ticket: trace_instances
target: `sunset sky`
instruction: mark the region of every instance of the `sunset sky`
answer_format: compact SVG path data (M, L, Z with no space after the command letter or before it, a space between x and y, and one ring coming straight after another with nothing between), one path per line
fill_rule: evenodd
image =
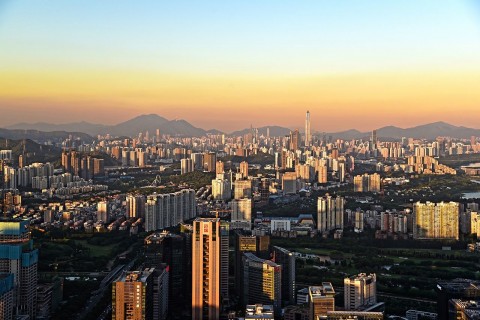
M313 130L330 132L353 128L367 130L387 125L406 127L440 120L480 129L480 6L476 0L344 1L317 0L273 1L78 1L50 0L46 1L0 0L0 127L20 122L50 122L61 123L81 121L114 124L144 113L155 113L170 119L184 119L199 127L231 131L251 126L276 125L302 128L306 110L310 110Z

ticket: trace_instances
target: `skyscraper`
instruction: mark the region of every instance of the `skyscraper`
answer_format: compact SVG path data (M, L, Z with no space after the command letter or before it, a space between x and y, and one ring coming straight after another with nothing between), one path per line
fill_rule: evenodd
M243 284L244 288L243 292L244 296L243 301L247 304L261 303L264 304L273 305L276 312L279 312L281 308L281 271L282 267L278 264L272 261L259 258L252 253L248 252L243 254L244 275Z
M297 129L292 132L290 132L290 150L294 151L298 149L299 144L300 140L300 135L298 129Z
M283 248L277 246L273 246L273 261L281 266L282 270L281 274L282 290L282 300L284 303L284 305L295 304L296 302L296 283L295 279L296 269L296 264L295 257L294 253L287 250Z
M0 273L14 274L14 290L13 294L14 308L14 313L18 315L29 315L33 320L36 315L38 274L37 268L38 262L38 250L33 248L33 242L30 238L29 225L29 221L23 220L19 221L0 221Z
M153 320L153 270L155 269L145 269L145 271L134 271L125 273L119 280L113 283L112 288L112 320Z
M310 118L310 113L308 110L306 114L305 129L305 146L308 147L311 145L311 135Z
M206 320L208 319L215 320L219 319L220 313L220 296L221 290L220 286L221 276L221 240L220 219L216 218L197 218L193 223L192 256L192 320Z

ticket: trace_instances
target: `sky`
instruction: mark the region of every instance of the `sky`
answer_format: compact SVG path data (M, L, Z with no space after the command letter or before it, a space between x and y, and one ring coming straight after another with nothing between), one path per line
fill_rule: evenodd
M354 128L366 131L387 125L406 127L437 121L480 128L480 4L474 0L331 1L321 0L168 1L0 0L0 127L22 122L41 122L64 123L80 121L115 124L141 114L156 113L169 119L184 119L203 129L216 128L227 132L251 126L277 125L303 128L306 110L310 110L313 130L331 132Z

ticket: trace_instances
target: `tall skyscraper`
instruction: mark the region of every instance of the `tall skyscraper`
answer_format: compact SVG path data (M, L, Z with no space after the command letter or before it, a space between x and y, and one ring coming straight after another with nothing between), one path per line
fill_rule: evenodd
M244 288L243 292L244 294L243 302L247 304L261 303L264 304L273 305L276 312L280 312L281 308L281 271L282 267L278 264L270 260L266 260L259 258L252 253L248 252L243 254L244 276L243 282Z
M308 110L306 114L305 127L305 146L308 147L311 145L311 135L310 118L310 113Z
M238 200L240 199L247 198L251 198L252 196L252 181L250 180L236 180L234 183L234 199Z
M13 319L13 312L14 302L13 298L14 294L14 275L11 273L2 273L0 276L0 319Z
M27 315L34 319L36 315L37 300L38 266L38 250L33 248L33 242L30 238L29 225L29 221L23 220L19 221L0 221L0 273L14 274L14 289L13 293L14 309L14 314L19 315Z
M376 274L370 274L360 273L360 274L349 277L344 278L344 298L345 310L356 310L361 307L372 305L377 303L376 294Z
M442 202L437 204L429 202L423 203L418 202L414 204L413 223L413 235L414 239L454 239L458 240L459 236L459 203L455 202L446 203Z
M298 129L297 129L292 132L290 132L290 150L295 151L298 149L300 140L300 135Z
M221 278L221 241L220 218L197 218L193 223L192 256L192 320L206 320L208 319L215 320L219 319L220 314L221 290L220 286Z
M296 264L295 257L294 253L287 250L283 248L277 246L273 246L273 261L281 266L282 270L281 276L282 288L282 300L285 305L296 304L296 276L295 278L296 270Z
M317 203L317 229L321 232L328 232L335 229L343 229L344 221L344 198L339 196L335 198L326 193L325 197L319 197Z

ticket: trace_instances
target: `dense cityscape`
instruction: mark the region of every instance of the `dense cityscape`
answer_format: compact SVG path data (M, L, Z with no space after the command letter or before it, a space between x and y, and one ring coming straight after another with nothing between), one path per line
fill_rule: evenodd
M480 2L468 0L336 1L317 0L207 1L112 1L72 0L24 1L0 0L0 320L480 320Z
M98 135L94 138L65 132L55 138L45 131L36 139L4 139L1 143L2 219L0 223L2 274L1 319L63 319L69 315L77 319L307 319L451 319L453 314L462 319L475 319L480 311L479 275L480 243L476 239L480 226L479 211L480 185L477 179L480 169L480 139L439 136L433 139L409 137L383 137L381 128L362 138L343 139L311 130L310 112L306 111L303 131L295 130L251 127L237 134L211 133L202 136L162 133L162 126L130 136ZM143 121L153 114L137 118Z

